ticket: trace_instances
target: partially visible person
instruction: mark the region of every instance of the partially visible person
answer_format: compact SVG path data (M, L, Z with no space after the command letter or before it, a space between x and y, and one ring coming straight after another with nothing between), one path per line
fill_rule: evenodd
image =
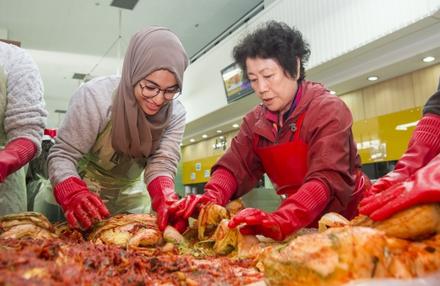
M282 23L271 21L244 38L239 45L234 48L233 55L235 60L244 71L261 103L245 115L238 134L232 141L229 148L212 169L212 176L206 185L204 195L190 195L172 206L169 212L177 218L187 219L198 212L203 205L210 202L225 206L231 199L241 197L252 189L266 172L269 176L277 193L284 198L278 209L271 213L253 208L244 209L232 218L229 227L233 228L239 226L243 234L260 234L278 240L282 240L302 227L315 226L320 217L326 212L335 211L350 219L357 214L357 206L369 181L360 170L360 160L352 134L352 116L350 111L341 99L331 94L323 85L305 80L305 67L310 54L309 47L299 31Z
M28 202L27 207L28 211L33 211L34 207L35 197L42 186L48 179L47 160L50 149L55 143L56 129L50 128L45 128L42 139L41 148L42 149L41 154L37 157L30 161L28 169L26 173L27 198Z
M43 130L43 135L41 145L41 154L30 162L26 177L27 181L31 181L38 180L39 176L45 179L48 179L47 159L51 148L55 143L56 129L51 128L47 128Z
M72 227L87 229L108 216L125 212L134 213L144 213L149 209L150 203L145 187L141 188L136 187L141 178L142 172L150 195L153 209L157 212L158 224L161 230L169 223L180 229L185 228L185 221L168 221L168 206L179 199L174 190L174 179L180 157L180 144L184 130L186 112L182 104L176 99L182 89L183 75L188 63L188 57L178 37L167 28L152 26L137 33L132 37L125 56L121 76L110 76L93 79L80 87L72 97L66 114L48 158L49 177L53 186L53 192L43 192L48 206L58 203L61 207L68 222Z
M440 202L440 89L435 94L431 96L425 105L423 111L423 117L418 123L409 142L407 150L402 156L397 163L394 170L378 180L371 188L368 192L368 196L361 201L360 208L360 213L368 215L374 220L383 220L402 210L418 204L436 202Z
M43 85L39 70L32 58L25 50L16 46L0 42L0 215L23 212L27 210L27 197L25 177L27 163L41 153L41 140L46 123L47 113L43 97Z

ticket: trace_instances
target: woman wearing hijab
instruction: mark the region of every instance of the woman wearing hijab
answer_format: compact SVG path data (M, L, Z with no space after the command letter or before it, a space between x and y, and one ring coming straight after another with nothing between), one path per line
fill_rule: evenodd
M189 195L170 208L171 217L187 219L198 212L199 207L209 202L224 205L232 199L240 197L253 189L265 172L269 175L277 193L284 199L276 211L269 213L253 208L244 209L233 217L229 224L231 228L239 226L242 234L260 234L278 240L282 240L302 227L315 226L323 213L331 211L340 213L348 218L352 218L357 213L357 205L362 197L367 179L360 170L360 160L352 134L352 114L343 101L333 95L321 84L305 80L304 66L308 59L310 51L300 32L282 23L271 21L244 38L240 44L234 48L233 56L250 81L252 87L262 103L246 114L237 136L233 139L229 148L212 169L212 177L206 185L204 195Z
M48 158L49 178L53 186L53 194L56 201L61 207L68 222L73 227L86 229L110 215L126 212L135 213L144 213L148 207L148 198L145 190L137 190L134 186L144 171L144 180L152 201L152 207L157 213L159 227L163 230L168 223L179 229L186 227L178 221L168 222L167 209L169 204L179 199L174 191L174 178L180 156L180 143L183 135L186 113L182 104L176 99L182 87L183 74L188 64L187 55L178 37L167 28L153 26L139 32L132 37L125 57L121 76L110 76L97 78L82 85L72 97L66 114Z

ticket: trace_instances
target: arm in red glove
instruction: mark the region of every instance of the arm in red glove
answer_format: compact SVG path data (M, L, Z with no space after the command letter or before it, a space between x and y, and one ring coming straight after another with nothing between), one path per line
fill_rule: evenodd
M31 140L23 138L19 138L12 141L7 144L3 150L0 150L0 183L4 182L9 175L19 169L31 160L34 156L37 150L36 146Z
M327 204L330 196L329 191L324 184L317 180L311 180L301 186L299 190L284 200L278 210L272 213L267 213L258 209L248 208L241 211L231 219L228 226L231 228L244 224L240 229L241 234L260 234L278 241L284 240L289 235L301 228L308 225L314 221L319 214L323 211Z
M172 205L170 209L171 214L175 217L184 218L186 221L189 217L197 215L201 207L207 203L211 202L223 206L227 204L237 189L237 181L231 172L225 168L219 167L213 174L210 180L205 186L205 193L202 195L189 195Z
M95 223L100 221L110 215L106 207L97 194L89 191L85 182L76 177L70 177L56 185L54 189L54 196L62 208L67 221L71 227L76 228L88 229Z
M421 119L413 133L412 137L410 140L408 148L405 154L400 159L396 165L394 170L383 177L376 182L369 191L369 194L379 193L387 189L393 185L406 180L420 168L424 166L438 154L440 153L440 116L438 115L428 113Z
M169 214L169 209L172 204L178 201L178 197L174 190L175 187L174 182L171 177L165 176L159 176L150 182L147 188L152 201L152 206L153 210L157 212L157 223L160 230L164 231L167 225L170 224L180 232L182 232L186 229L187 225L187 220L177 219L171 218Z
M360 204L360 213L370 216L374 220L379 221L387 218L400 211L419 204L440 202L440 153L428 164L424 167L420 169L408 180L395 185L384 191L373 196L368 197L362 200Z

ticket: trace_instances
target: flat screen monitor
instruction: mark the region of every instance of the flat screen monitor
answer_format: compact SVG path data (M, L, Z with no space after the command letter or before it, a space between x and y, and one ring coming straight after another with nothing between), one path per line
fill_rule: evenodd
M243 72L237 63L233 63L222 70L221 73L227 98L227 102L230 103L243 97L253 92L250 83L244 76Z

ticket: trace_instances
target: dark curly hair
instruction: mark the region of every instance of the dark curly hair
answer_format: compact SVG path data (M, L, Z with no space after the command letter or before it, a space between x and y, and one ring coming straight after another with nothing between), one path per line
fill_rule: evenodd
M247 35L233 50L233 56L236 61L244 72L245 77L247 77L246 58L254 58L273 59L277 61L281 66L291 77L295 78L297 71L297 62L296 57L300 58L300 74L298 82L302 81L305 77L305 73L304 64L308 61L310 54L310 49L308 44L303 38L301 33L293 27L291 28L283 22L270 21L265 23L252 33Z

